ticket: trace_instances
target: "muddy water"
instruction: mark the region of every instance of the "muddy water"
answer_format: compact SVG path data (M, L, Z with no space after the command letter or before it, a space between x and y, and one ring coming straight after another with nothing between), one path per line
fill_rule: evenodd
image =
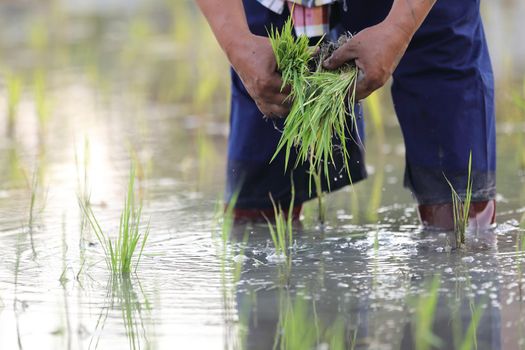
M525 211L524 113L513 105L516 90L511 83L500 88L500 104L506 107L499 115L498 225L489 232L469 232L464 251L449 250L452 239L448 233L426 232L420 229L413 201L402 185L404 154L401 136L388 104L383 105L383 127L369 127L368 145L369 180L328 197L328 224L321 228L316 224L316 203L307 204L301 226L295 228L296 239L289 270L275 261L265 226L236 227L232 239L224 247L215 213L222 192L227 127L223 80L228 75L216 47L204 50L184 42L187 32L172 29L169 14L185 12L185 17L197 15L193 8L154 4L140 12L100 15L64 12L59 8L27 8L11 5L0 8L4 23L19 23L19 30L1 34L3 68L20 75L25 84L13 131L9 133L4 116L0 128L0 309L0 349L209 349L232 348L269 349L288 340L289 348L328 349L333 339L343 339L343 348L370 349L415 349L414 339L432 340L438 348L525 349L525 318L522 283L525 253L520 249L524 230L519 227ZM83 228L76 195L87 190L95 212L105 230L116 232L131 159L138 164L137 194L144 200L144 216L150 221L150 237L138 271L128 279L112 279L106 270L102 249L92 231ZM493 47L509 24L507 17L525 13L521 2L507 1L505 8L486 2L487 28ZM50 102L48 117L39 119L33 83L36 70L45 72L45 100ZM430 283L439 281L430 328L422 330L424 306L430 305ZM202 23L198 21L198 42L213 43ZM193 65L211 56L216 57L204 74ZM508 45L515 68L519 62L519 45ZM508 60L497 60L496 71L508 72ZM7 100L2 98L0 109L5 111ZM36 199L31 210L31 193Z

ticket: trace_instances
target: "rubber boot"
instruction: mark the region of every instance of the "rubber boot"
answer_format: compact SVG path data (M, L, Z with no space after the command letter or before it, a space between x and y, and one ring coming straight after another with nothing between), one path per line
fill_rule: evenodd
M454 220L452 203L442 203L444 204L426 205L419 205L418 208L420 219L424 227L429 228L443 230L454 230ZM494 224L496 215L496 203L494 199L489 201L473 202L472 201L469 212L469 227L479 230L483 230L488 228Z
M233 212L234 220L235 223L258 222L264 222L267 220L265 219L272 220L275 218L275 213L273 208L263 209L240 209L236 208ZM300 215L302 208L302 204L293 208L292 215L293 221L299 221ZM283 209L285 217L289 216L288 215L288 209Z

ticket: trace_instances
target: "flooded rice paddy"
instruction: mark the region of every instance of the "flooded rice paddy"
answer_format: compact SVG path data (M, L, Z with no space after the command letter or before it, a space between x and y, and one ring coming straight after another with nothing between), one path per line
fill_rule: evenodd
M420 228L413 200L402 186L404 159L403 141L385 90L364 104L369 113L367 155L370 179L327 197L327 225L318 226L316 202L306 205L301 223L294 227L294 242L289 265L277 259L266 225L238 226L223 240L218 210L223 191L227 132L228 66L192 2L115 2L111 7L100 1L86 7L81 1L5 3L0 6L0 68L2 80L0 147L0 349L488 349L525 349L525 321L523 275L525 260L525 96L521 17L525 14L521 1L485 2L484 10L498 81L498 225L488 232L468 232L466 249L453 251L451 233L425 231ZM143 200L143 217L149 221L150 234L136 274L115 278L106 269L103 249L79 210L78 199L89 200L104 231L117 232L131 163L137 164L136 195Z

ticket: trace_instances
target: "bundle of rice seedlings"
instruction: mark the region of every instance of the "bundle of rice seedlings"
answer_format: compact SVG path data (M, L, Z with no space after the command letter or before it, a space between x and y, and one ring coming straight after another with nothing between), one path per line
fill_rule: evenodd
M308 38L304 36L294 38L292 20L288 19L280 33L273 29L270 34L270 41L276 57L278 68L282 75L284 85L290 85L292 89L291 97L293 101L290 113L285 121L283 133L272 161L284 148L286 166L288 166L291 150L296 148L298 155L295 166L305 162L309 162L311 176L323 173L329 189L330 165L335 167L334 150L338 149L342 154L345 169L350 180L349 155L346 147L347 143L348 133L355 124L354 104L358 70L353 64L348 64L335 71L327 71L322 68L322 63L335 49L348 40L348 36L342 36L338 42L319 45L313 50L308 47Z

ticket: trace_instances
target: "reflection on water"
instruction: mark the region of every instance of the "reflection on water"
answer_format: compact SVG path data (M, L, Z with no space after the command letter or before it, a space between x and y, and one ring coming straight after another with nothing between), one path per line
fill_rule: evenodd
M336 237L319 242L313 237L299 237L289 286L276 286L276 267L271 264L260 265L264 258L265 241L258 238L246 247L247 256L254 256L245 263L238 291L238 303L255 296L256 309L251 312L248 336L248 348L269 349L276 340L281 348L314 348L337 340L326 338L328 334L345 340L343 348L426 349L435 344L444 349L466 348L497 349L508 348L502 335L521 330L521 317L502 325L502 314L509 305L520 305L522 253L500 254L497 247L514 246L504 237L499 237L496 232L486 232L477 236L468 236L471 243L464 252L447 252L442 249L448 238L417 232L411 228L397 232L388 231L388 236L379 239L378 252L372 253L375 237L373 232L361 237ZM435 310L431 307L432 293L428 282L436 276L438 284L434 291ZM327 325L338 328L341 321L344 326L340 334L327 332ZM304 340L308 347L287 347L282 345ZM288 331L292 337L305 333L298 339L286 339Z
M455 250L451 234L421 231L411 196L402 188L404 153L402 138L384 90L365 103L371 122L367 141L369 181L327 197L327 225L317 226L317 203L306 204L301 224L295 227L290 267L272 258L275 253L266 225L239 226L222 232L214 213L223 189L227 123L228 69L221 53L191 1L114 2L106 7L74 1L55 1L48 5L1 4L0 17L6 29L0 33L0 73L20 80L22 89L9 125L7 114L10 109L6 83L0 108L7 112L0 120L0 296L0 349L168 349L176 348L229 349L525 349L525 314L523 304L525 193L525 91L520 73L524 48L520 39L523 1L483 2L499 85L499 164L498 225L490 232L469 232L465 250ZM137 163L137 187L144 199L144 216L150 218L151 232L139 269L140 277L108 278L102 249L78 209L77 199L90 203L103 228L117 232L130 161ZM517 33L504 41L506 33Z
M124 326L126 338L128 339L129 349L134 349L149 348L150 344L148 338L148 333L143 314L150 311L150 306L148 301L144 294L139 280L126 275L125 277L112 277L108 280L107 287L107 294L105 302L96 324L95 329L89 344L89 348L105 348L105 345L100 343L105 328L110 327L107 323L110 312L121 315L121 321ZM111 338L108 343L112 343ZM135 292L137 288L139 293Z

